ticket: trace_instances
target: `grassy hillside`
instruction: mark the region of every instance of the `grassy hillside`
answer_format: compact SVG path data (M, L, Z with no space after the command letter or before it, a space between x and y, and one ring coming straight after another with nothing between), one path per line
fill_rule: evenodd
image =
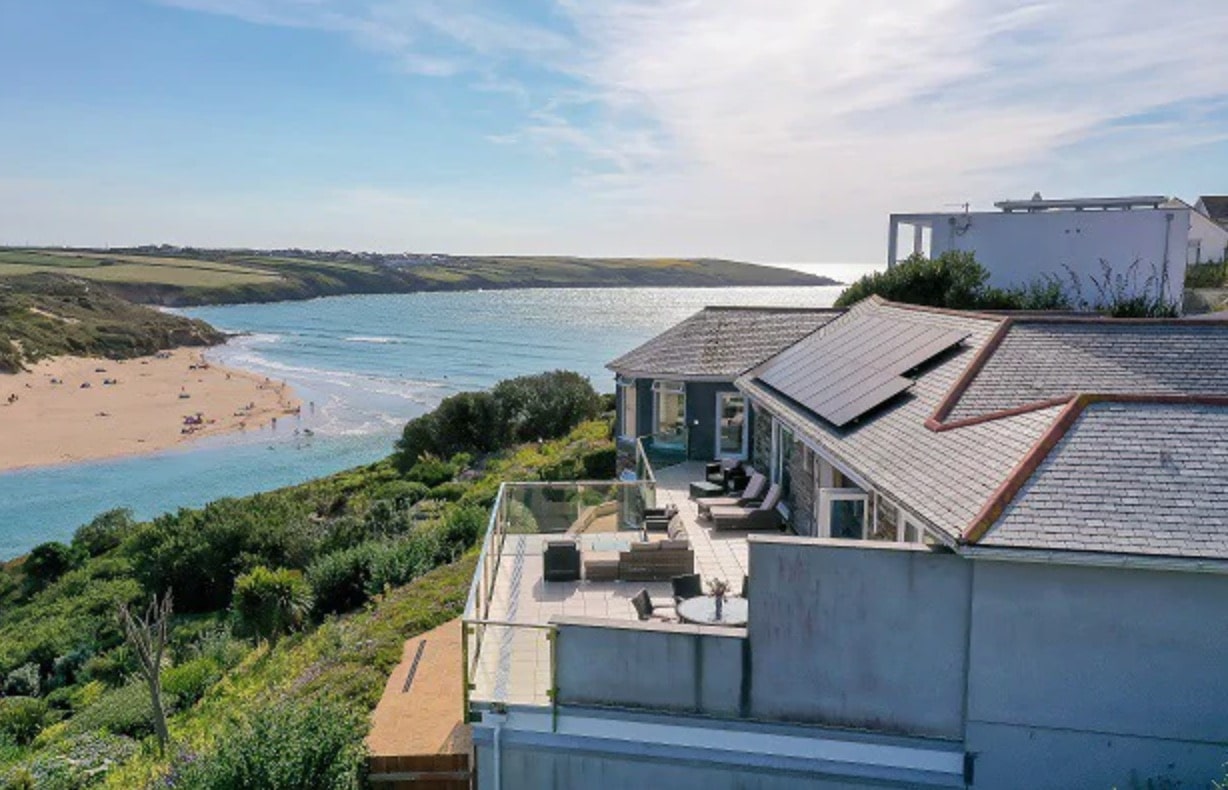
M26 364L48 356L64 354L122 359L151 354L159 350L186 345L210 345L224 341L224 336L204 322L171 315L126 301L98 284L62 274L36 273L0 278L0 372L16 372Z
M581 422L556 423L561 438L511 447L477 458L462 453L447 460L425 455L409 466L391 459L279 491L219 501L136 524L124 511L110 511L79 529L70 544L47 543L0 567L0 788L83 788L358 787L368 718L406 639L458 615L471 577L474 552L501 480L614 475L609 419ZM116 605L141 605L169 589L176 605L162 678L172 744L165 754L156 749L148 690L135 676L136 661L118 626ZM269 633L240 601L247 581L272 572L293 589L296 615Z
M117 250L0 249L0 278L40 273L64 273L105 283L120 295L137 302L175 306L285 300L350 293L384 293L538 287L825 285L835 281L794 271L722 260L487 256L397 255L341 252L209 250L160 247Z

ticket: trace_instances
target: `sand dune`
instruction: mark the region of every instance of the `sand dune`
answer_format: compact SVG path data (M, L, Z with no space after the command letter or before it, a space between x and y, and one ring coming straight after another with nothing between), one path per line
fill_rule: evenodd
M234 431L255 429L296 410L299 404L288 386L244 372L206 364L198 350L181 349L151 357L122 361L73 357L47 359L22 374L0 375L0 471L152 452L204 437ZM201 424L185 426L185 418L195 419L199 413Z

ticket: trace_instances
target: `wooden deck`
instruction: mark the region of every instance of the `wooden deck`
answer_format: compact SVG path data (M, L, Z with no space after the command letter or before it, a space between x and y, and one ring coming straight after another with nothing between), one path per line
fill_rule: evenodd
M465 790L469 788L471 742L469 728L462 720L463 697L462 688L461 624L458 619L406 641L401 663L392 672L373 716L372 728L367 740L369 752L369 779L375 787L387 790Z

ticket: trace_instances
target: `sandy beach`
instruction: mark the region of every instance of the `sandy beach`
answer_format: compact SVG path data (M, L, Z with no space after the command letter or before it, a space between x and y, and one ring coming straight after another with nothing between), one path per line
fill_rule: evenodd
M0 471L154 452L205 437L241 430L254 430L281 416L294 413L299 404L291 390L280 382L206 363L199 349L180 349L148 357L122 361L64 356L45 360L23 373L0 376Z

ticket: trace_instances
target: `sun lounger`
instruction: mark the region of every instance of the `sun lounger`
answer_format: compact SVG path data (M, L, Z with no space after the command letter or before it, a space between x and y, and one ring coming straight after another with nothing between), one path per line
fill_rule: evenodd
M781 494L779 484L773 484L761 504L754 507L727 506L723 507L713 507L710 511L713 528L717 530L748 530L775 529L779 527L781 519L775 509L780 499Z
M757 503L762 500L767 483L766 476L756 471L749 480L745 489L737 496L703 499L697 500L699 518L706 519L710 518L710 512L713 507L747 507Z

